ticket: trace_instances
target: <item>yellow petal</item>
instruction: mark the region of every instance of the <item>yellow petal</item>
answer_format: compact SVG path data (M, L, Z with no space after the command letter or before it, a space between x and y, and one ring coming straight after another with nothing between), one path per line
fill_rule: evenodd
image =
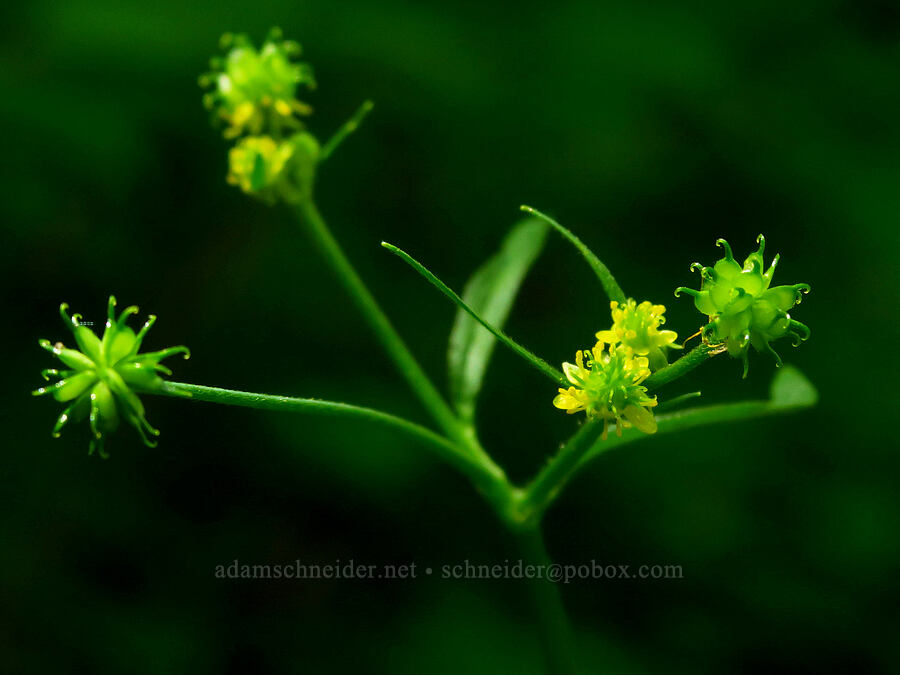
M614 344L618 342L618 338L616 334L613 330L607 330L605 331L600 331L595 334L596 339L601 342L610 344Z

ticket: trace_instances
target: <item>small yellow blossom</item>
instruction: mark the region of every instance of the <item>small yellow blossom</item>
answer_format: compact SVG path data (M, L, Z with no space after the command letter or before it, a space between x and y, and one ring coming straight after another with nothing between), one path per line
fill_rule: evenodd
M665 306L644 301L639 304L633 299L628 299L626 303L610 302L613 324L611 329L598 332L596 336L598 340L612 344L622 344L630 349L637 355L648 356L651 369L655 371L667 363L663 350L667 348L679 348L674 343L677 338L676 332L669 330L659 330L659 326L665 323Z
M603 427L602 438L607 436L607 422L616 421L617 433L621 434L621 424L632 425L645 433L652 434L657 430L656 422L649 409L657 405L656 398L647 396L647 388L640 385L651 373L647 357L637 355L623 344L606 346L603 341L598 341L591 351L584 350L576 353L576 364L563 363L563 371L572 386L567 389L560 388L558 394L553 401L554 406L571 414L584 411L589 419L602 421Z
M240 140L229 152L229 173L226 180L230 183L238 186L246 193L256 195L271 203L289 187L284 175L286 166L294 151L294 145L290 142L277 143L269 136L251 136Z

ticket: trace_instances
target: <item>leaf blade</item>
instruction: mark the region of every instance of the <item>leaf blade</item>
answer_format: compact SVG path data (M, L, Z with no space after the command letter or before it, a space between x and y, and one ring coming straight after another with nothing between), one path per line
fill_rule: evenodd
M537 218L527 218L516 223L504 239L499 250L477 269L463 289L462 299L487 321L500 329L505 324L526 275L543 248L548 231L548 226ZM473 419L477 400L497 339L461 308L457 312L448 345L448 372L452 399L461 417L469 422Z

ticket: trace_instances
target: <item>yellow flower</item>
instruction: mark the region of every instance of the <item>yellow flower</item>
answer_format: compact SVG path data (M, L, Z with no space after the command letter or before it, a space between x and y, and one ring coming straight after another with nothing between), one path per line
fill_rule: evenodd
M245 193L257 195L267 201L274 202L279 195L284 196L284 190L290 190L289 183L284 175L284 170L294 151L294 145L290 142L277 143L269 136L250 136L239 141L229 152L229 173L226 180L230 183L239 186Z
M214 59L212 64L213 71L201 77L201 86L212 86L213 90L205 96L205 104L212 109L218 109L219 116L229 124L224 136L234 138L245 132L255 135L266 133L278 134L284 129L297 130L303 128L295 115L309 115L312 111L310 106L296 98L299 86L316 87L311 67L305 63L297 63L291 60L300 54L300 46L295 42L282 40L279 29L272 29L261 48L257 49L246 35L223 35L223 46L229 50L224 59Z
M603 341L599 341L591 351L580 351L576 353L576 364L563 363L563 371L572 386L567 389L560 388L558 394L553 401L554 406L573 414L584 410L588 419L603 421L602 438L607 436L607 422L615 420L619 435L622 424L631 425L648 434L656 432L656 421L648 409L657 405L657 400L646 395L647 389L640 384L651 374L648 358L636 355L632 350L624 345L610 345L606 350Z
M680 348L673 344L677 338L676 332L669 330L659 330L659 326L665 323L665 307L646 301L637 304L634 299L628 299L626 303L610 302L613 324L610 330L601 331L596 334L598 340L612 344L622 344L640 356L648 356L652 370L656 370L667 364L664 348Z

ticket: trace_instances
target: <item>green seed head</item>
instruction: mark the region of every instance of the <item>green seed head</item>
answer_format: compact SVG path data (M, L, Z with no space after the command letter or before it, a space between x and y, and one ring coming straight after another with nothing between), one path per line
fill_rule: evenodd
M61 370L49 369L42 372L44 379L56 381L33 392L37 395L51 394L57 401L68 404L53 429L53 437L59 437L62 429L70 420L89 420L92 438L88 453L96 451L103 457L107 456L104 447L106 435L116 429L123 418L138 430L147 445L153 447L159 432L147 422L143 405L136 392L157 392L165 383L160 375L170 375L171 371L161 364L162 360L179 352L189 358L189 350L182 346L151 352L139 353L142 341L157 318L151 315L137 334L126 323L129 316L139 311L135 306L128 307L115 317L116 299L111 295L108 306L108 317L102 337L98 337L76 314L68 316L66 303L60 305L60 314L72 333L77 349L65 347L62 342L52 343L48 340L40 340L39 345L54 354L66 368Z
M693 296L697 309L709 317L709 322L703 329L704 339L713 344L720 344L733 357L741 357L744 363L744 377L748 367L747 350L751 344L757 351L770 353L780 367L781 359L769 343L790 335L795 346L809 337L810 332L807 326L791 318L789 310L801 301L802 295L809 292L810 286L804 283L774 287L770 286L779 258L777 254L765 272L763 258L765 243L763 235L758 236L759 249L748 256L742 266L734 259L730 246L723 238L716 243L725 250L725 256L709 268L695 262L690 268L701 273L701 289L697 290L681 287L675 291L676 297L683 292Z

